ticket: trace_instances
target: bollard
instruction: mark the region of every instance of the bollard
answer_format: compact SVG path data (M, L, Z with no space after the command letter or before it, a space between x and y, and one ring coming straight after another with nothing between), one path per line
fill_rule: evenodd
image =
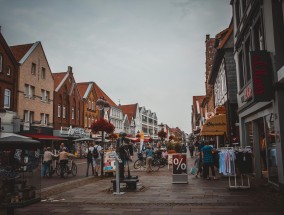
M119 169L119 163L122 163L122 161L116 153L115 159L116 157L116 192L112 193L118 195L124 194L124 192L120 192L120 184Z

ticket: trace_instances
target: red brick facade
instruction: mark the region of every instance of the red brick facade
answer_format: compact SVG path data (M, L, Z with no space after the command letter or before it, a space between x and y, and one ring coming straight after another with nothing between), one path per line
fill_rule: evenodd
M0 31L0 85L0 107L4 107L7 111L8 110L15 112L17 111L17 92L18 68L18 64ZM4 98L5 92L6 90L6 95L7 97L10 93L10 98L8 103L4 104Z
M54 100L54 130L59 130L63 127L68 127L72 126L72 128L78 127L80 128L84 128L83 121L83 103L72 72L72 67L68 67L68 71L61 73L53 73L55 83Z

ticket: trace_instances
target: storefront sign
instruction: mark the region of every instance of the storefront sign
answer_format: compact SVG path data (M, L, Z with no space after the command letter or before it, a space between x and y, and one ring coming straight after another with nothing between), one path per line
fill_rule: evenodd
M252 51L254 52L250 52L251 62L252 75L253 91L253 98L255 102L268 101L272 100L273 94L272 88L273 74L270 55L267 51Z
M85 129L81 128L72 128L72 126L68 127L61 127L60 134L61 135L66 135L72 137L77 137L81 138L86 137L88 136L86 132L85 133Z

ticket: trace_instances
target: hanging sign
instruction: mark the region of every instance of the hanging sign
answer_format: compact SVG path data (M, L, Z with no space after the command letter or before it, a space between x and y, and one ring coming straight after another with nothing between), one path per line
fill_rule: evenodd
M273 86L272 88L273 78L272 80L273 74L271 60L271 58L269 52L263 50L261 51L254 51L250 52L251 67L252 71L253 94L253 98L255 102L270 101L273 97Z

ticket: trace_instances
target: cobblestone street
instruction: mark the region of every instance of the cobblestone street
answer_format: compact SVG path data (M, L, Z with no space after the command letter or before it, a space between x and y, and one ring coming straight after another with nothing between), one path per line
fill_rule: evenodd
M284 206L284 196L280 194L270 186L255 187L252 181L252 188L248 190L229 190L228 178L219 176L217 180L206 180L195 177L191 175L188 176L188 184L172 184L172 172L165 167L157 172L147 173L142 170L132 170L130 174L139 176L139 183L136 192L128 191L120 195L114 195L112 189L111 178L91 178L77 180L77 185L73 182L66 186L62 184L57 186L52 187L46 190L41 203L29 206L25 208L15 210L15 214L19 215L22 214L50 214L54 215L67 214L121 214L125 215L136 214L147 214L151 215L168 214L201 214L205 215L224 214L251 214L283 214ZM194 159L190 158L188 161L188 167L192 166Z

